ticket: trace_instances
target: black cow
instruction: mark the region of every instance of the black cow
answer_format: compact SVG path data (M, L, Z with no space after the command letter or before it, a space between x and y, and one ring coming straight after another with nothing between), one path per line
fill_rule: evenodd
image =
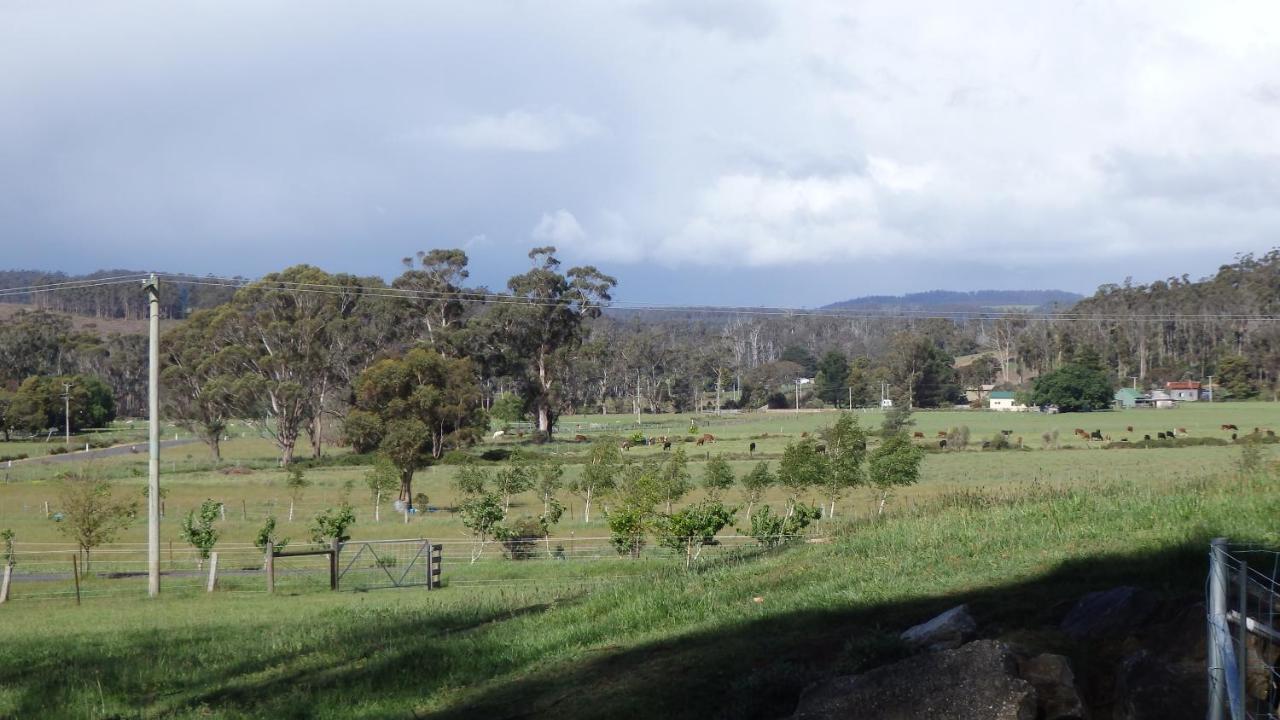
M753 455L756 448L757 447L755 442L751 442L749 446L749 455Z

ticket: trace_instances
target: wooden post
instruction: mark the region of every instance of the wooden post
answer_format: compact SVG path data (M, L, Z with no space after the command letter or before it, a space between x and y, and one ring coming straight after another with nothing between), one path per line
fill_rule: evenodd
M265 564L266 588L268 593L274 593L275 589L274 568L274 539L269 537L267 540L267 546L265 554Z
M209 573L207 585L207 592L212 592L215 590L217 578L218 556L218 552L215 551L211 553L209 561Z
M242 499L242 520L247 521L247 501L244 499Z
M222 522L226 522L226 511L224 503L220 503L219 508Z
M5 564L2 579L0 579L0 604L5 603L8 599L10 590L13 566L10 562Z
M46 501L44 501L44 510L46 518L46 519L50 517L49 503L46 499Z
M336 538L331 541L331 552L329 553L330 577L330 587L331 591L337 591L339 587L338 576L338 562L341 545L340 541Z
M73 568L73 576L75 585L76 601L77 606L79 606L81 602L80 580L78 564L78 557L74 555L72 556Z

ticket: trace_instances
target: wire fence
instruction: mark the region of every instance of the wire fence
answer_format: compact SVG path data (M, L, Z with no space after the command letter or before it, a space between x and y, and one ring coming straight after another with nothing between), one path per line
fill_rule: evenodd
M1213 541L1210 550L1210 570L1207 584L1208 666L1209 717L1213 720L1277 719L1280 715L1280 675L1276 669L1280 657L1280 626L1276 623L1280 602L1280 552L1249 546L1231 546L1222 538Z
M445 587L461 588L597 586L645 574L635 560L617 552L609 536L525 539L518 545L491 540L483 542L461 539L429 542L439 547L438 559ZM69 600L117 597L145 597L149 587L146 543L118 543L95 548L85 557L73 543L15 543L9 601ZM396 540L352 541L344 545L339 560L342 590L358 591L391 587L416 587L427 571L422 538ZM266 593L268 588L263 551L250 543L219 543L216 585L219 592ZM208 590L209 562L193 547L167 543L160 555L161 587L165 594L200 593ZM295 594L330 590L330 563L325 556L277 557L274 562L276 592ZM701 550L701 562L759 546L759 541L752 536L726 535ZM641 554L642 562L683 566L683 552L650 543ZM305 543L287 547L291 550L311 547Z

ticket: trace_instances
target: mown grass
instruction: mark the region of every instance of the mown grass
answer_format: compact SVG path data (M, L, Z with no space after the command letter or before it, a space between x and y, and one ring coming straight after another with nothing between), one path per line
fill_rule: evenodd
M575 718L678 717L779 717L789 712L801 687L817 678L884 662L901 652L893 638L899 630L957 602L969 601L987 631L1039 627L1082 592L1123 583L1142 585L1177 596L1203 588L1205 543L1214 535L1272 545L1280 541L1274 522L1280 503L1273 478L1218 477L1156 484L1129 480L1086 481L1070 487L1044 482L984 491L971 488L948 491L882 521L858 521L842 525L833 543L725 555L687 574L675 563L607 561L621 572L640 568L640 576L586 589L534 582L428 593L415 590L267 597L226 593L146 602L101 600L80 607L15 603L0 609L0 717L542 717ZM527 572L555 572L549 562Z

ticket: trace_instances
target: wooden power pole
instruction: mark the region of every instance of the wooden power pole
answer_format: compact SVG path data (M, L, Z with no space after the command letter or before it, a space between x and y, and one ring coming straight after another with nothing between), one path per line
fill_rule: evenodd
M158 280L152 273L143 287L148 295L150 308L149 325L149 469L148 492L148 595L155 598L160 593L160 542L159 538L160 508L159 463L159 314Z

